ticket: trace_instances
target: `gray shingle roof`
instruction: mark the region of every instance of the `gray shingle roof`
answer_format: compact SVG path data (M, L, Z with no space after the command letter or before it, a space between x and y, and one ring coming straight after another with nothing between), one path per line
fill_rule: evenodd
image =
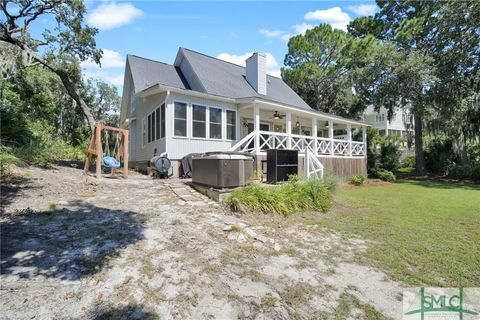
M127 59L132 75L135 91L137 93L157 84L183 89L189 89L188 84L184 78L179 68L160 62L143 58L133 55L127 55Z
M182 47L180 51L189 62L192 68L203 85L207 93L232 98L236 98L257 97L303 109L312 110L282 79L273 76L267 75L267 95L262 95L258 94L245 78L246 68L238 65L205 55Z
M234 64L184 48L180 48L179 52L188 60L193 70L205 89L204 93L235 99L256 97L275 102L307 110L313 110L281 79L273 76L267 75L267 95L259 95L248 82L245 77L246 69L244 67ZM132 75L136 93L158 84L182 89L191 90L182 73L178 67L132 55L127 56Z

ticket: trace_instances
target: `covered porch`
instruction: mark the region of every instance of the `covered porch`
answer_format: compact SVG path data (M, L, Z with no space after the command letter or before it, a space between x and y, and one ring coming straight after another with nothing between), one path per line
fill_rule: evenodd
M259 155L265 155L267 149L291 149L298 150L301 155L308 153L318 157L366 158L366 130L367 124L325 114L312 110L303 110L296 108L292 108L268 102L256 102L241 104L239 109L240 138L236 144L230 148L230 151L250 152Z

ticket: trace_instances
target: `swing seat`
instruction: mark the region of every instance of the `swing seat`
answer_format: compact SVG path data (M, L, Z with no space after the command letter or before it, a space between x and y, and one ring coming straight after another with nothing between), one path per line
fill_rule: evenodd
M106 167L116 169L120 168L121 164L118 160L112 157L108 156L107 156L103 158L103 162Z

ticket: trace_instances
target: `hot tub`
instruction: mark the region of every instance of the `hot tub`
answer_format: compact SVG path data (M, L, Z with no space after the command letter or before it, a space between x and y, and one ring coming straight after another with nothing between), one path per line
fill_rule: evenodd
M244 186L253 173L253 156L249 154L229 152L210 152L201 156L193 157L192 162L192 183L211 187L219 189L226 188L232 188Z

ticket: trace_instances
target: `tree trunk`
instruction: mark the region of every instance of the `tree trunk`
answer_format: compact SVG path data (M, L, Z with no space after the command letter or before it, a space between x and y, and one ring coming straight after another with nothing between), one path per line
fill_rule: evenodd
M96 122L87 104L83 100L80 95L80 93L74 84L70 79L68 75L63 71L49 68L59 76L62 82L68 93L77 103L80 107L85 116L90 127L93 133Z
M426 175L425 162L423 146L423 134L422 121L421 117L417 114L414 114L414 123L415 131L414 129L415 145L415 149L416 169L416 173L419 175Z

